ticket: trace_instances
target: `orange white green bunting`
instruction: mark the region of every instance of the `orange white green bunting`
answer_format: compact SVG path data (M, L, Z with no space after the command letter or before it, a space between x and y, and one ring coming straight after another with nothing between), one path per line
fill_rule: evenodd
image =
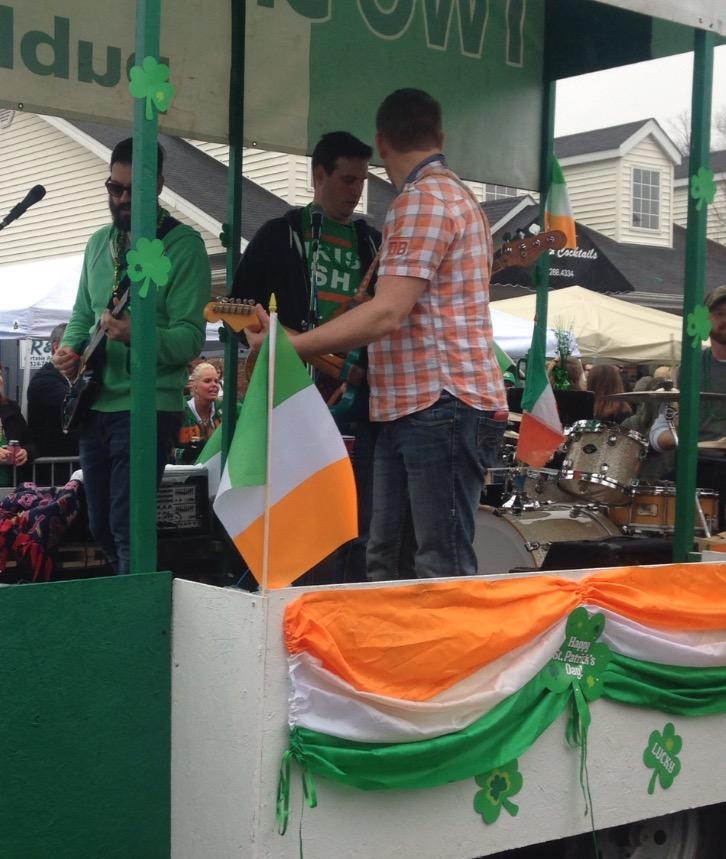
M552 156L552 175L551 182L545 205L545 230L559 230L563 232L567 239L565 247L575 249L577 245L574 218L564 174L557 158Z
M687 564L605 569L581 574L580 579L545 574L496 580L480 578L468 580L465 587L457 581L386 587L384 600L380 588L307 593L286 607L285 640L290 656L304 652L316 658L321 665L359 691L412 701L429 701L486 666L538 638L582 604L610 612L650 629L665 632L709 634L726 630L726 564Z
M541 575L501 579L434 582L396 587L309 592L287 606L285 629L291 684L289 719L291 730L278 797L278 820L285 821L289 806L290 760L301 766L307 796L312 796L313 777L322 776L365 790L427 788L473 777L483 787L486 774L504 767L517 769L517 760L560 715L566 713L566 738L580 748L582 785L589 802L587 782L587 733L600 697L622 704L691 717L726 714L726 564L690 564L619 568L557 576Z
M270 587L285 587L341 545L357 535L357 515L355 485L350 460L341 437L328 410L274 313L269 336L264 342L242 408L213 508L258 582Z

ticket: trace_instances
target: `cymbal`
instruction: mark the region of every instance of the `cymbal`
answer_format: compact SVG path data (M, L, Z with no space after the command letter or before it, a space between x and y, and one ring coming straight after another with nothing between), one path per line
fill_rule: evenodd
M726 450L726 438L722 438L708 441L701 441L697 443L698 449Z
M519 433L513 430L506 430L504 433L504 438L507 439L518 439L519 437Z
M624 401L636 403L651 402L671 402L678 401L680 394L679 390L675 389L670 390L636 391L607 395L604 399L612 401ZM726 399L726 393L708 392L701 392L699 395L701 399L708 400L717 400Z

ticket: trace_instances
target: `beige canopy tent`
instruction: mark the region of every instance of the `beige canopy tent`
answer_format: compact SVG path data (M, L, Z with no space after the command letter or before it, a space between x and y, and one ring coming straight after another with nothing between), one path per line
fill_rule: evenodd
M597 358L636 363L653 362L669 363L680 358L682 317L628 302L578 286L573 286L549 292L548 324L551 328L573 330L583 359ZM516 298L497 301L492 307L518 317L533 320L535 313L536 296L532 294Z

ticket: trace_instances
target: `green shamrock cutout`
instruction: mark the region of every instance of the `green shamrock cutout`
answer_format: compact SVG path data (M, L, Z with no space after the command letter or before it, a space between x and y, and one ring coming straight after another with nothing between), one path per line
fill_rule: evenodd
M603 692L602 672L607 666L611 657L610 651L607 645L595 642L604 630L605 618L601 613L590 617L584 607L579 607L570 614L567 623L565 640L553 658L545 668L544 685L553 692L564 692L570 685L576 690L580 690L588 702L600 697Z
M521 789L524 779L518 769L518 761L514 760L504 766L496 768L485 774L476 776L475 781L483 790L477 792L474 799L474 808L482 817L485 823L492 824L498 819L502 808L506 809L511 816L516 816L520 807L508 799L517 794Z
M704 203L709 204L713 202L717 189L713 177L713 172L703 166L698 169L696 174L691 177L690 190L690 196L697 200L696 209L700 212Z
M170 259L164 255L164 246L162 241L158 239L149 240L143 237L138 240L135 248L127 253L128 275L131 280L137 283L143 281L139 291L139 298L145 298L148 292L149 282L152 281L159 286L164 286L168 281L171 265Z
M148 121L153 120L153 107L162 112L166 112L169 108L175 93L175 88L169 81L169 68L166 64L160 63L153 57L148 56L143 59L142 66L133 66L130 71L129 91L134 98L146 98L145 116Z
M650 735L648 744L643 754L643 760L646 766L654 770L648 786L648 793L652 795L655 788L656 778L660 780L661 786L665 789L669 788L682 768L678 755L682 747L682 738L675 733L675 726L671 723L666 723L662 733L654 730Z
M695 306L693 312L688 314L687 319L687 335L693 338L691 346L695 349L700 348L701 341L705 341L709 337L711 330L711 323L708 308L700 304Z

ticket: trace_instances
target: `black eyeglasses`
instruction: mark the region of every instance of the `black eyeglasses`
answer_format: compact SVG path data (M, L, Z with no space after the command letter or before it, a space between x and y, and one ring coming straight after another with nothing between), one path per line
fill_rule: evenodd
M132 189L130 185L125 185L108 178L105 183L105 186L110 196L117 198L120 198L126 191L131 196Z

